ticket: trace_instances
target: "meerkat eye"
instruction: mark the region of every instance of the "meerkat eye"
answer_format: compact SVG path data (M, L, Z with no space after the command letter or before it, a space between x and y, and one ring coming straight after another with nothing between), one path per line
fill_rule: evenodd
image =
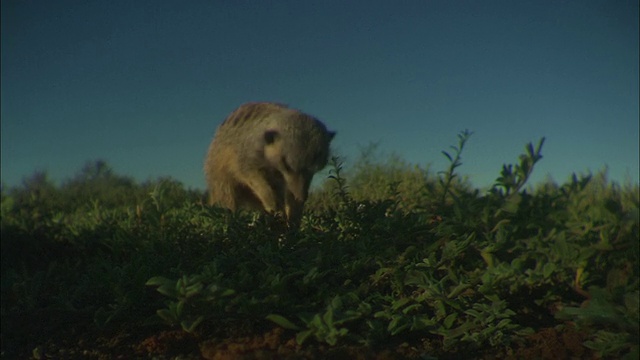
M278 139L279 135L279 133L275 130L269 130L264 133L264 138L266 143L268 144L272 144Z

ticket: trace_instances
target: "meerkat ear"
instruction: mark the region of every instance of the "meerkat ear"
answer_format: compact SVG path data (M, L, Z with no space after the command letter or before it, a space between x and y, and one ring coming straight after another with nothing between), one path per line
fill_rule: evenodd
M334 136L335 138L336 133L335 131L331 131L327 134L329 134L329 141L333 140Z
M279 136L279 134L277 130L269 130L264 132L264 137L266 144L272 144L276 141Z

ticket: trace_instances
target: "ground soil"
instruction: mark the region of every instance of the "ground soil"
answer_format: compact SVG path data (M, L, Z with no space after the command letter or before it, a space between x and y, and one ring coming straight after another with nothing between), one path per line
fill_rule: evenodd
M362 346L331 346L315 344L298 345L295 340L295 333L278 327L267 329L259 334L236 335L225 337L188 334L181 330L150 329L146 327L112 330L97 334L76 329L58 331L53 334L38 333L26 338L13 336L2 329L2 359L13 359L202 359L212 360L245 359L378 359L382 360L403 359L588 359L597 359L591 350L583 346L586 337L569 323L555 328L543 328L532 334L521 344L503 348L463 350L444 352L436 339L412 339L407 342L393 342L374 348Z

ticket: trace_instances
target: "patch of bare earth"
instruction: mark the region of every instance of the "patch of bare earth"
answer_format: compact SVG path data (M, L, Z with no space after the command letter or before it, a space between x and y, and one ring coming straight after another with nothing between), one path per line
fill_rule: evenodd
M554 328L543 328L526 338L522 344L508 348L498 348L469 350L465 349L455 349L444 353L438 339L397 339L395 343L382 344L376 348L364 346L332 346L317 344L310 341L303 346L298 345L295 340L295 333L278 327L267 330L263 333L242 336L230 333L216 337L200 335L196 336L180 330L158 331L147 329L147 333L123 330L98 336L87 333L69 332L65 335L60 333L19 352L22 358L43 359L64 358L103 359L195 359L218 360L245 359L344 359L367 360L422 359L430 357L443 359L596 359L595 354L589 349L584 347L585 335L568 323ZM5 352L5 342L3 345L4 358L10 354ZM247 333L245 328L241 333Z

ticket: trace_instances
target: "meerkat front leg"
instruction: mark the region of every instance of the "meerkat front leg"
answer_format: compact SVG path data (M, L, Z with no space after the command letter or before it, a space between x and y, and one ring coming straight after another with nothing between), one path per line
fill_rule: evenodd
M265 212L272 214L274 214L281 210L281 201L278 201L278 195L276 191L260 172L253 172L244 176L243 180L246 184L260 201Z
M304 205L304 201L295 198L291 192L287 191L285 201L285 211L288 224L290 228L297 228L300 224L300 222Z

